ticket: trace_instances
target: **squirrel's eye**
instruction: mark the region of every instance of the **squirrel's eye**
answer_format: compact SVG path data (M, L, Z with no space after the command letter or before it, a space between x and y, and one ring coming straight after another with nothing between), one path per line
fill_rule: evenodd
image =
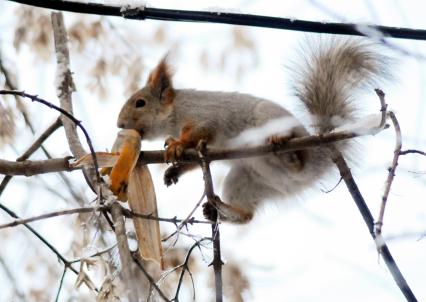
M145 106L146 102L144 99L138 99L135 104L136 109L137 108L140 108Z

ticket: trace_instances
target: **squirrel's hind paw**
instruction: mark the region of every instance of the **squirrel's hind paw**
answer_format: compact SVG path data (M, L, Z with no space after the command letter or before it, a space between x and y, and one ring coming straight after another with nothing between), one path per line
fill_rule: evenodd
M303 170L305 163L307 155L307 150L297 150L295 151L280 154L279 156L285 159L285 165L293 171L296 172ZM267 138L267 143L276 147L284 144L293 138L297 137L295 133L291 133L293 134L285 136L273 135ZM274 153L275 155L279 155L275 150Z
M203 214L205 218L211 221L216 221L218 215L221 220L233 223L241 224L248 223L253 217L253 212L245 209L239 208L223 202L221 200L218 196L215 196L214 200L207 202L203 204Z

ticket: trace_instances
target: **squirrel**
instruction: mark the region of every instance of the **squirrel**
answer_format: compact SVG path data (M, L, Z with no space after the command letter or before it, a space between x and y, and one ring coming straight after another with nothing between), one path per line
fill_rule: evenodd
M165 171L164 181L167 186L177 182L179 177L186 172L198 166L198 163L176 163L186 148L195 148L200 140L205 140L210 146L224 147L247 130L264 126L273 121L283 121L289 126L285 130L279 129L263 138L257 143L279 144L294 138L310 135L306 127L287 110L274 102L247 94L233 92L201 91L190 89L176 89L173 85L171 68L166 55L150 73L145 87L135 92L124 104L118 116L117 127L127 129L134 129L140 132L144 139L167 138L165 144L165 161L175 163ZM337 127L354 120L357 110L355 97L360 91L374 87L380 81L387 78L388 62L387 57L377 51L375 44L363 38L352 38L348 39L332 39L302 48L301 59L289 70L293 72L293 91L312 118L312 126L316 134L330 133ZM213 203L204 203L203 214L207 219L215 220L216 210L221 220L236 223L247 223L252 219L256 210L264 201L278 198L285 199L313 185L322 176L333 167L328 151L324 148L316 147L309 149L232 161L231 168L224 181L222 199L216 197ZM343 153L351 147L349 142L334 143Z

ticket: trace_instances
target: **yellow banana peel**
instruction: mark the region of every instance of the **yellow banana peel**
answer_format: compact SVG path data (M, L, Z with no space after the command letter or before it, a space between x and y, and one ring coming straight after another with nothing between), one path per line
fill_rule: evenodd
M112 153L102 152L96 152L99 167L101 167L101 175L109 174L110 184L110 188L117 199L123 202L128 201L130 209L135 213L158 217L157 208L156 196L150 172L146 165L137 165L137 162L141 147L141 137L137 131L129 129L124 129L119 132L112 148ZM143 259L153 261L159 264L164 270L163 253L160 234L159 221L149 219L133 217L134 226L138 242L139 252ZM87 154L72 164L71 167L79 167L92 164L92 159L91 154Z

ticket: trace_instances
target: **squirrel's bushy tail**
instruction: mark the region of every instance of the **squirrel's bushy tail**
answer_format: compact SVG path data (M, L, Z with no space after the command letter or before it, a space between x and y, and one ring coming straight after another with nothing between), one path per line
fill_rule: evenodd
M355 97L359 92L368 88L374 89L377 83L388 77L388 58L377 51L377 45L362 38L352 38L348 39L332 39L325 41L318 41L307 43L309 48L303 48L301 58L291 69L296 75L294 82L295 95L301 100L314 120L314 128L317 133L325 133L353 119L356 111Z

